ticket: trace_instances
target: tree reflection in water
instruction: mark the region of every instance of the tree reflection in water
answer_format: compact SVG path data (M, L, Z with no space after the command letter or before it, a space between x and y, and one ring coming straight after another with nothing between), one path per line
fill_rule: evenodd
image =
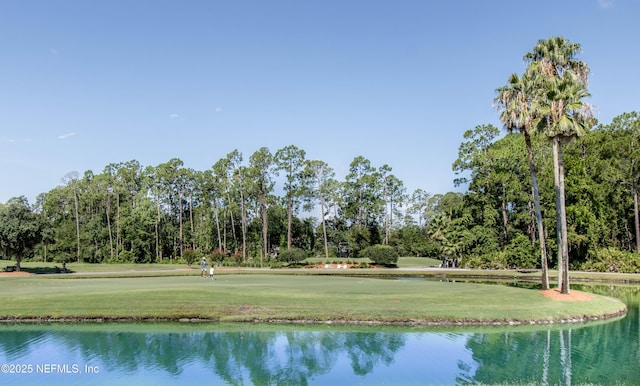
M316 376L330 372L340 356L347 356L350 360L354 374L365 375L380 365L388 365L393 362L395 354L403 347L406 337L403 333L372 332L292 331L283 332L263 331L163 333L102 332L76 331L0 331L0 348L9 362L19 360L29 353L37 351L43 339L60 347L60 351L80 352L85 361L99 362L105 372L134 373L144 370L161 370L178 378L190 364L197 363L230 385L255 384L288 384L305 385Z
M465 363L460 363L461 374L457 379L459 383L538 384L544 385L555 384L569 385L574 384L636 384L640 378L640 362L639 307L640 289L636 287L589 287L588 291L614 295L624 300L628 306L628 313L623 319L604 323L560 326L543 331L525 332L508 332L497 334L471 334L466 347L473 353L474 371L468 372L469 365Z

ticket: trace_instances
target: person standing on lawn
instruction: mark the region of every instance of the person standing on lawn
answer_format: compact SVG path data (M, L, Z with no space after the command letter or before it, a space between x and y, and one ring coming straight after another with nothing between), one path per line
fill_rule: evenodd
M206 265L207 263L205 258L203 257L200 264L201 266L201 277L204 278L206 274Z

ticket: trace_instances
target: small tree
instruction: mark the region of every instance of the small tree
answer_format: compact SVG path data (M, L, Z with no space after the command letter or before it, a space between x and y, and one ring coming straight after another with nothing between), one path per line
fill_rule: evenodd
M220 265L224 260L226 256L225 252L221 249L216 249L211 253L210 257L212 262L212 264L216 264Z
M183 258L187 265L190 266L198 259L198 256L196 251L192 249L188 249L183 252Z
M298 263L306 259L306 255L305 251L299 248L293 247L291 249L285 250L278 255L277 260L291 264L294 263Z
M43 222L38 214L34 213L30 207L26 198L23 196L10 199L6 205L0 205L0 250L9 258L13 257L16 261L16 267L19 271L22 258L32 254L34 248L42 239L42 234Z
M396 264L399 256L393 247L386 245L378 245L371 246L366 248L359 253L359 257L364 258L369 258L373 264L379 265L392 266Z

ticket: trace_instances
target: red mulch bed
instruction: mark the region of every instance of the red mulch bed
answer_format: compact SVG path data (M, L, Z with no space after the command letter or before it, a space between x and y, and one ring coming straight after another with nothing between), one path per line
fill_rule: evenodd
M539 292L546 297L554 300L563 301L581 302L588 301L593 299L592 295L581 291L571 290L569 294L562 294L559 289L551 289L547 290L543 290L539 291Z

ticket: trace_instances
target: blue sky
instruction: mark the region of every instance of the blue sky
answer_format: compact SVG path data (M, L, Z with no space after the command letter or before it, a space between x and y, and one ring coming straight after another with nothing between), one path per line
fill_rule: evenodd
M583 46L582 58L591 67L590 90L599 121L607 124L616 115L638 109L639 74L640 2L632 0L542 0L534 2L504 0L391 0L255 1L143 0L75 1L67 0L1 0L0 5L0 202L23 194L30 200L60 184L63 176L71 171L100 173L107 164L137 160L144 166L157 165L175 157L184 160L185 166L204 171L235 148L242 152L245 160L263 145L273 152L291 143L306 151L308 159L320 159L330 164L341 179L355 156L362 155L376 167L388 164L411 192L418 188L434 194L454 190L452 166L464 131L488 123L501 127L492 104L496 88L503 86L511 73L524 71L523 55L540 39L560 35Z

